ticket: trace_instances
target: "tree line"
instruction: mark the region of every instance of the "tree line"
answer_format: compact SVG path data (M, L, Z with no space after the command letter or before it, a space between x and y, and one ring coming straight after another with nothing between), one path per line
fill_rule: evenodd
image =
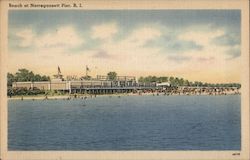
M171 86L188 86L197 87L195 86L204 87L235 87L240 88L241 86L241 84L237 83L206 83L199 81L189 81L189 80L177 77L172 77L174 76L168 77L160 77L152 76L149 76L145 77L140 77L138 80L138 82L145 83L153 83L153 82L157 83L166 82L170 83Z
M12 83L15 82L20 82L33 81L31 82L36 81L50 81L50 77L49 76L37 74L33 73L33 71L30 71L26 69L22 68L23 69L18 69L18 70L15 74L9 73L7 75L7 84L8 86L12 86Z

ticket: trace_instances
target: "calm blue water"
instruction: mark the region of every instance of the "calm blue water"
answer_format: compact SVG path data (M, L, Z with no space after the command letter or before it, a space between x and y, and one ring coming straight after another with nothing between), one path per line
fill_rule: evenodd
M8 128L8 145L9 150L241 150L240 115L240 95L233 95L231 96L122 96L121 98L115 97L100 97L84 100L80 99L76 100L50 100L46 101L38 100L26 100L22 101L18 100L10 100L8 110L9 117Z

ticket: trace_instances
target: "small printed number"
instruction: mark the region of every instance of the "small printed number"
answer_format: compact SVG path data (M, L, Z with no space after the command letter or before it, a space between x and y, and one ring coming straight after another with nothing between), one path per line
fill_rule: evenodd
M231 155L235 156L239 156L241 154L239 153L234 153Z

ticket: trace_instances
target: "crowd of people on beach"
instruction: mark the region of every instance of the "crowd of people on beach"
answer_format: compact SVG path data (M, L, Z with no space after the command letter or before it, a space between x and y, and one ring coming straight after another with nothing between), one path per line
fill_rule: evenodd
M235 87L198 87L171 87L167 88L164 88L160 90L145 90L139 91L140 96L141 95L144 94L161 95L159 94L168 95L225 95L240 94L240 89Z

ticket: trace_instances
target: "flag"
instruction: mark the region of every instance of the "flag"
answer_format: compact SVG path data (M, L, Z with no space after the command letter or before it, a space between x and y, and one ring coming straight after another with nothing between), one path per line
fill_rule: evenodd
M60 75L61 71L59 65L58 68L58 72Z
M89 67L87 65L86 67L86 71L90 71Z

